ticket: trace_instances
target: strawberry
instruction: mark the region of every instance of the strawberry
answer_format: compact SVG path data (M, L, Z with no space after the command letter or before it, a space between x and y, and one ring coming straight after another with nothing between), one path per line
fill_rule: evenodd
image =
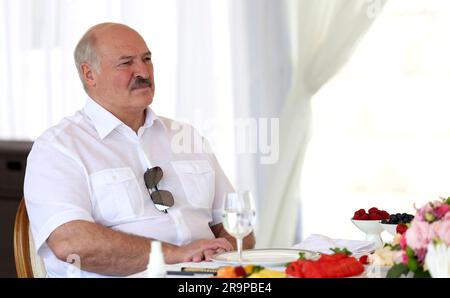
M334 254L330 254L332 255L326 254L322 254L319 259L319 261L324 262L333 262L338 261L347 257L347 255L342 253L336 253Z
M304 277L302 271L302 267L297 260L289 264L286 269L285 272L287 275L297 277Z
M350 257L345 254L339 253L330 255L324 254L317 260L302 260L300 259L289 264L285 271L289 276L312 278L330 278L347 277L360 274L364 271L364 266L357 260L353 257Z
M318 262L312 261L304 261L302 268L302 272L305 278L324 278L328 277L326 273L326 272L323 271L323 267Z

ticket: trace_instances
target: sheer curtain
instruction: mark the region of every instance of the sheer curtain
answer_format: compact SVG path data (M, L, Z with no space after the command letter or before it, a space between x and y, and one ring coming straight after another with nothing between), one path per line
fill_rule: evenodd
M127 23L138 30L147 41L155 57L155 66L156 80L163 83L158 85L155 106L164 113L173 116L174 98L173 86L175 78L176 59L174 59L176 51L176 0L159 1L155 0L99 0L93 1L81 0L0 0L0 75L0 139L34 139L48 127L55 124L64 116L72 114L83 106L86 97L76 71L73 60L73 50L81 35L91 26L97 23L110 21ZM173 84L168 87L169 80Z
M337 73L350 56L353 50L374 20L379 9L384 5L385 1L347 0L337 0L333 1L323 0L310 1L306 0L300 0L295 3L296 9L296 39L295 65L292 89L283 105L280 121L280 161L267 169L273 178L267 192L268 202L262 210L260 225L260 230L265 232L259 234L258 243L264 247L283 247L292 245L295 239L295 229L299 194L298 190L300 173L306 149L311 133L311 111L310 102L311 98L331 77Z
M248 121L249 125L254 123L258 131L265 124L270 128L273 119L279 120L291 83L292 67L290 34L288 18L289 1L283 0L278 1L266 0L233 0L231 7L231 17L233 92L235 104L234 111L236 120ZM274 162L263 162L264 153L259 142L252 154L250 149L236 155L236 171L237 179L236 188L241 189L250 189L257 200L257 214L256 245L263 248L267 242L261 241L266 228L261 228L265 220L275 220L276 213L264 212L265 209L275 207L273 199L268 193L278 179L270 170L278 161L278 143L272 144L273 149L277 151L273 153ZM251 141L261 141L268 136L264 133L257 133L257 139L250 135ZM276 131L268 131L267 133L277 139Z

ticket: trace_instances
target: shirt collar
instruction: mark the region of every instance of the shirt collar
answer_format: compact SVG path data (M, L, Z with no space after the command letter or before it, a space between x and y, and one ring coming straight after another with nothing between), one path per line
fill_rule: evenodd
M92 98L88 97L84 109L84 111L93 123L101 139L103 139L115 129L121 125L125 125L121 120L116 117L95 101ZM162 120L156 115L150 107L146 107L146 115L143 127L147 128L152 126L155 120L158 120L165 130L166 127Z

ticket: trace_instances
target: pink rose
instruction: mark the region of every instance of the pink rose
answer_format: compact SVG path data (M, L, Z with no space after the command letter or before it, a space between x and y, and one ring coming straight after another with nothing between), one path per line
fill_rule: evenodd
M450 212L449 212L447 213L446 213L443 219L443 220L448 221L450 220Z
M431 203L428 203L418 209L414 204L414 206L417 211L415 216L415 220L416 219L420 221L425 221L425 214L428 213L432 214L433 209L430 204Z
M431 224L431 231L430 235L431 239L437 238L443 241L446 245L450 246L450 220L444 220L444 219L440 221L437 221Z
M415 254L417 258L418 262L422 264L424 262L427 251L426 247L425 249L420 249L415 251Z
M449 205L445 204L442 204L442 205L438 207L434 210L433 215L438 219L440 219L446 215L449 209Z
M406 239L407 243L413 250L426 249L428 244L431 240L430 225L429 223L420 221L415 219L411 222L411 226L406 232Z

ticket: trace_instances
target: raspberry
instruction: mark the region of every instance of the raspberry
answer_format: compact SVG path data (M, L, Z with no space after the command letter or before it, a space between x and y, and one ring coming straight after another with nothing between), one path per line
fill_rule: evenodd
M369 215L367 214L365 214L361 216L360 219L361 220L369 220Z
M365 209L361 209L357 210L354 214L354 215L358 215L359 217L365 214L366 214Z
M369 214L373 213L377 213L379 210L375 207L371 207L373 208L370 208L368 212Z
M379 214L375 213L369 213L369 216L368 216L370 220L381 220L382 218Z
M359 220L362 218L360 216L355 214L353 218L351 218L355 220Z
M390 218L390 214L387 212L383 210L381 210L378 214L383 218L381 219L386 219L386 220Z

